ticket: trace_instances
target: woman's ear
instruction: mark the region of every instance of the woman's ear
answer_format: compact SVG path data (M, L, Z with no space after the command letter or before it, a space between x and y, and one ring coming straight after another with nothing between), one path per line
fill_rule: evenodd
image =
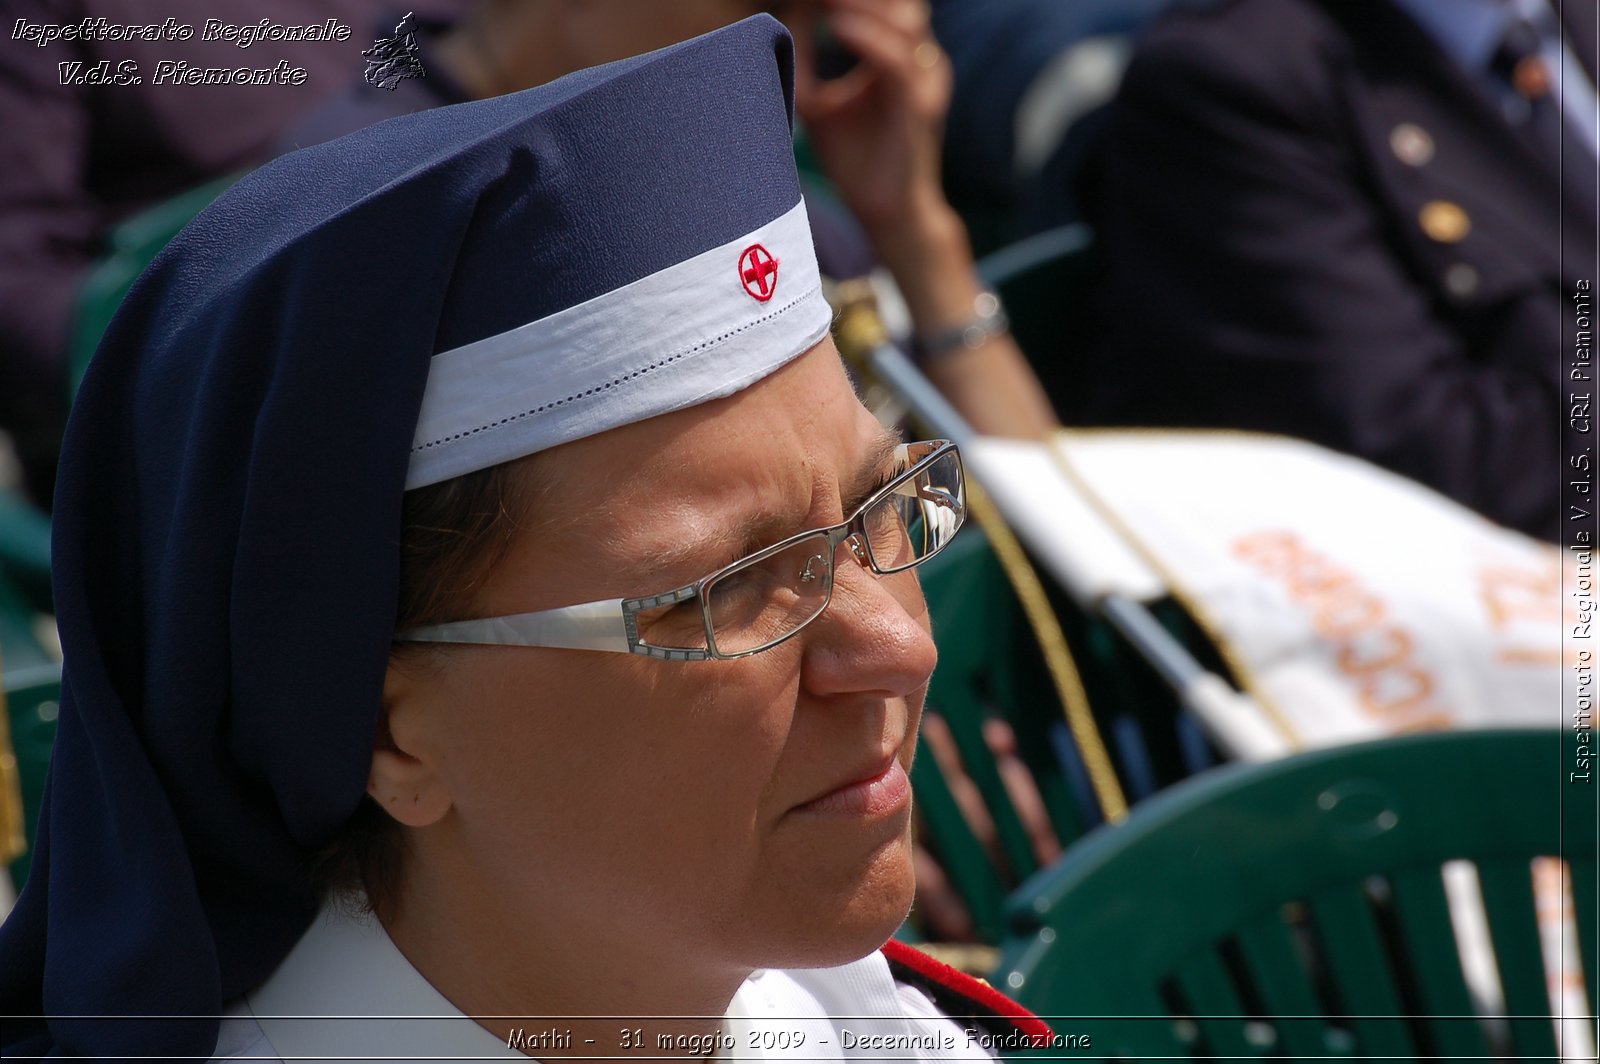
M392 658L385 678L382 707L376 734L367 791L377 804L397 821L409 827L425 827L440 821L452 806L452 796L438 769L428 731L429 715L425 692L430 688L415 671L397 666Z

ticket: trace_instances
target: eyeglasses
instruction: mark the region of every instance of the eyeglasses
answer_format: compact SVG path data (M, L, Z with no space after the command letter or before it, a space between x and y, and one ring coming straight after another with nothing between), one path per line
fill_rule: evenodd
M965 510L963 474L958 449L947 440L900 445L895 454L901 471L879 489L846 521L831 527L802 532L742 558L690 584L655 595L621 600L612 599L503 617L457 621L398 632L397 641L528 646L625 652L676 661L739 658L767 650L792 637L822 613L832 597L837 546L848 542L853 557L881 576L906 571L943 550L964 522Z

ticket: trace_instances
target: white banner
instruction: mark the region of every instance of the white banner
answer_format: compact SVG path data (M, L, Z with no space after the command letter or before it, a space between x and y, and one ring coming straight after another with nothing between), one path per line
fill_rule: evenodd
M1050 448L1068 493L1079 496L1111 526L1211 635L1242 684L1292 750L1412 732L1473 727L1565 727L1562 682L1564 633L1588 620L1566 611L1588 596L1579 582L1593 580L1592 550L1573 552L1570 587L1563 587L1562 549L1500 527L1415 482L1301 441L1232 431L1064 431ZM1534 874L1553 1008L1570 1019L1563 1025L1568 1058L1593 1058L1567 878L1559 860L1537 861ZM1464 967L1485 1016L1506 1011L1487 934L1472 866L1453 861L1446 874Z
M1561 587L1561 550L1504 528L1409 480L1301 441L1233 432L1077 431L1061 434L1053 451L1065 476L1115 527L1219 641L1248 689L1268 710L1294 746L1316 746L1421 730L1481 726L1562 726L1562 605L1576 600Z

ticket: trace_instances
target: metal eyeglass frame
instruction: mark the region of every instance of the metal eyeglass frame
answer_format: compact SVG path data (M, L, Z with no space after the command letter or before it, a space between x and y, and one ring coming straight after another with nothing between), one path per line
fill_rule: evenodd
M930 451L872 494L848 519L834 526L804 531L743 557L687 585L646 597L606 600L500 617L457 621L405 630L396 634L395 641L485 645L524 646L622 652L675 661L739 659L775 647L799 632L823 613L831 602L837 546L859 536L851 551L880 576L906 571L938 553L965 521L964 476L957 447L949 441L937 440L901 445L896 452L903 462L913 448L930 447ZM718 652L705 589L735 571L760 562L817 535L825 535L829 546L829 583L826 597L817 612L780 638L748 650L730 653ZM867 512L947 455L957 461L956 523L943 543L907 564L887 569L878 566L862 520ZM642 611L681 603L699 598L708 649L666 647L645 643L639 636L637 617Z

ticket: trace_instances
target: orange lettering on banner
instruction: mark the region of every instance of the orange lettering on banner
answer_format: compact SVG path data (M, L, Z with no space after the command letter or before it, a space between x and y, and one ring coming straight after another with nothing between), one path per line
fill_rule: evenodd
M1386 716L1424 701L1433 692L1433 682L1429 674L1414 664L1406 664L1396 668L1385 669L1381 672L1369 672L1360 676L1357 683L1362 704L1373 713Z
M1479 572L1479 591L1493 626L1502 630L1522 621L1545 623L1559 623L1562 615L1562 598L1560 565L1557 559L1540 571L1496 566L1486 567Z
M1288 571L1293 562L1297 549L1297 538L1289 533L1263 532L1244 537L1235 544L1233 552L1269 575L1280 575Z
M1412 653L1412 640L1408 633L1398 627L1390 627L1373 633L1377 638L1366 643L1377 642L1381 646L1387 644L1387 653L1369 657L1363 657L1357 653L1357 644L1353 640L1346 642L1338 648L1336 659L1340 669L1347 674L1358 674L1390 668L1400 663Z
M1436 688L1433 676L1416 659L1414 639L1407 630L1387 620L1387 607L1381 598L1363 587L1352 573L1320 553L1307 548L1296 533L1276 530L1250 534L1234 542L1233 553L1267 577L1280 582L1291 599L1308 613L1314 632L1333 645L1335 668L1353 684L1362 712L1379 720L1388 733L1449 729L1454 722L1446 711L1428 703Z
M1336 597L1341 592L1359 592L1353 577L1348 571L1328 563L1319 557L1302 555L1301 563L1293 570L1289 583L1289 589L1292 596L1302 599Z
M1382 602L1374 596L1359 594L1359 590L1352 585L1347 585L1355 595L1341 595L1320 605L1313 613L1312 621L1314 630L1321 636L1328 639L1347 639L1374 628L1384 617L1386 611ZM1291 584L1291 595L1295 590Z
M1476 577L1479 595L1496 637L1496 661L1503 666L1547 669L1578 664L1576 643L1563 648L1551 634L1565 624L1572 624L1575 597L1563 594L1561 560L1558 551L1550 551L1548 558L1521 560L1502 559L1492 564L1481 564Z

